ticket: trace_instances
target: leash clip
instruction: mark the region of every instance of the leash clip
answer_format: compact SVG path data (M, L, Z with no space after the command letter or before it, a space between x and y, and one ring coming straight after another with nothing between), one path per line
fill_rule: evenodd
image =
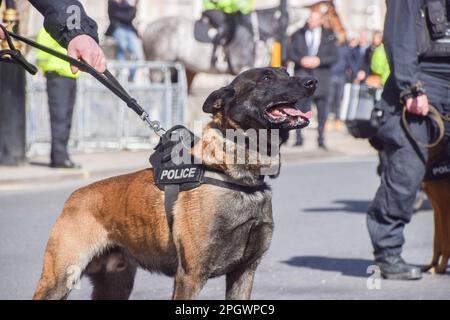
M140 116L143 121L145 121L148 126L160 137L162 137L166 132L167 131L163 128L162 127L160 122L156 120L154 121L150 120L148 113L144 111L141 116Z

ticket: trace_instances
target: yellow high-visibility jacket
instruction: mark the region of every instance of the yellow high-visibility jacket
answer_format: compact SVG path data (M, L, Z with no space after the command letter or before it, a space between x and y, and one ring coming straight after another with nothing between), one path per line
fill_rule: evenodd
M251 13L254 9L254 5L253 0L203 0L203 4L204 10L208 10L217 9L225 12L226 13L235 13L239 11L243 13L243 14L247 14Z
M80 71L73 75L69 63L58 58L43 51L38 50L36 56L37 61L37 65L41 68L44 73L51 72L56 72L61 76L76 79L81 75ZM61 46L48 34L44 28L39 32L37 39L38 43L61 53L67 54L67 50Z
M381 78L381 82L383 86L386 82L390 74L390 68L385 50L384 45L382 44L376 48L372 56L371 65L371 69L373 73L379 75Z

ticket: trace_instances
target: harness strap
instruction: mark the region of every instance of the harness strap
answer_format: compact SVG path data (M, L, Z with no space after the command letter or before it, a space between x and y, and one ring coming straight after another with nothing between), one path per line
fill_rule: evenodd
M201 180L201 184L207 184L214 185L220 187L234 190L238 190L247 192L251 192L259 190L265 187L264 178L260 179L260 181L254 186L250 186L234 180L228 176L222 173L210 170L206 170ZM174 206L180 192L180 184L168 184L164 186L165 199L165 211L168 224L171 231L173 226L174 216Z
M172 230L173 222L173 211L174 205L177 199L178 199L178 195L180 191L180 188L178 184L169 184L171 185L166 185L164 189L165 193L165 211L167 220L170 230Z

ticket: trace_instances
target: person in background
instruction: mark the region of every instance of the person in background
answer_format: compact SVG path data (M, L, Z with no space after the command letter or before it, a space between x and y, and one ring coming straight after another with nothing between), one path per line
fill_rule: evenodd
M203 0L203 15L207 17L215 28L217 28L217 33L213 41L215 45L225 45L227 41L233 39L235 27L234 22L231 16L240 13L246 15L251 13L254 9L254 0Z
M309 111L312 101L316 105L318 113L318 144L319 148L326 150L324 134L324 130L328 115L328 101L329 83L331 68L338 58L338 51L336 43L336 38L333 32L322 27L323 23L322 13L314 11L310 15L307 24L292 35L288 51L288 58L295 63L295 75L302 76L309 75L315 77L319 83L318 88L311 99L309 104L300 106L304 112ZM300 130L297 130L297 138L296 145L299 146L303 145L303 138Z
M75 0L61 0L57 1L51 0L28 0L44 17L44 26L54 39L63 47L68 49L68 55L76 59L81 59L95 68L98 72L103 73L106 68L106 59L104 54L98 43L97 25L94 20L88 17L83 7L79 1ZM66 22L73 13L68 9L72 6L80 7L80 24L73 28L68 28ZM77 67L71 66L73 74L78 71ZM0 39L4 39L3 31L0 30Z
M356 78L359 68L361 62L360 58L359 41L357 33L351 32L349 32L347 36L348 36L348 43L350 59L349 61L350 67L350 82L353 82Z
M358 55L359 64L358 71L356 75L355 83L361 83L365 81L369 77L371 73L371 64L372 56L376 48L381 45L383 37L382 33L379 31L375 31L372 38L372 42L369 47L366 45L367 41L367 32L363 32L362 35L360 34L359 54ZM361 37L366 40L361 41Z
M220 10L226 13L233 13L240 12L244 14L250 14L254 9L254 0L203 0L203 6L204 10Z
M342 100L344 89L344 85L349 81L351 74L351 67L350 63L351 55L349 44L348 46L345 36L339 40L337 52L338 52L338 57L336 62L331 68L330 87L328 97L328 110L335 115L335 128L340 129L342 125L339 119L340 111L340 107Z
M36 57L38 66L42 69L47 81L47 92L50 117L51 135L51 148L50 159L51 157L50 167L55 168L79 168L79 166L71 161L68 152L68 144L71 128L73 111L75 103L77 85L76 80L79 76L80 72L73 74L69 63L62 60L42 51L38 51ZM67 50L62 47L43 29L39 33L37 39L38 43L64 54L67 54Z
M390 74L390 69L388 60L384 45L380 44L374 51L371 60L371 69L372 73L380 77L380 82L381 86L384 86Z
M116 59L121 61L126 60L128 53L131 60L144 60L143 48L140 40L138 36L138 32L134 26L133 21L136 17L139 0L136 1L134 6L129 3L128 0L108 0L108 15L110 20L110 24L105 34L114 38L116 45ZM129 81L134 81L135 70L130 70Z

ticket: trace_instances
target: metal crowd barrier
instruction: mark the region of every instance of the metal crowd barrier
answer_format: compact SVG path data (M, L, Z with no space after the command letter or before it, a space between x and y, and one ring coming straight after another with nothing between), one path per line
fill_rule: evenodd
M118 98L91 76L83 74L77 81L76 102L72 124L71 136L69 146L72 152L87 152L104 149L129 150L152 148L159 138L143 123L141 119ZM124 87L140 104L149 114L151 118L159 120L164 128L169 128L175 124L186 124L187 94L187 84L184 67L180 63L160 62L108 61L108 68L118 79ZM50 123L47 99L45 78L41 75L27 77L27 149L28 155L47 154L50 148ZM134 80L130 79L131 70L135 71Z

